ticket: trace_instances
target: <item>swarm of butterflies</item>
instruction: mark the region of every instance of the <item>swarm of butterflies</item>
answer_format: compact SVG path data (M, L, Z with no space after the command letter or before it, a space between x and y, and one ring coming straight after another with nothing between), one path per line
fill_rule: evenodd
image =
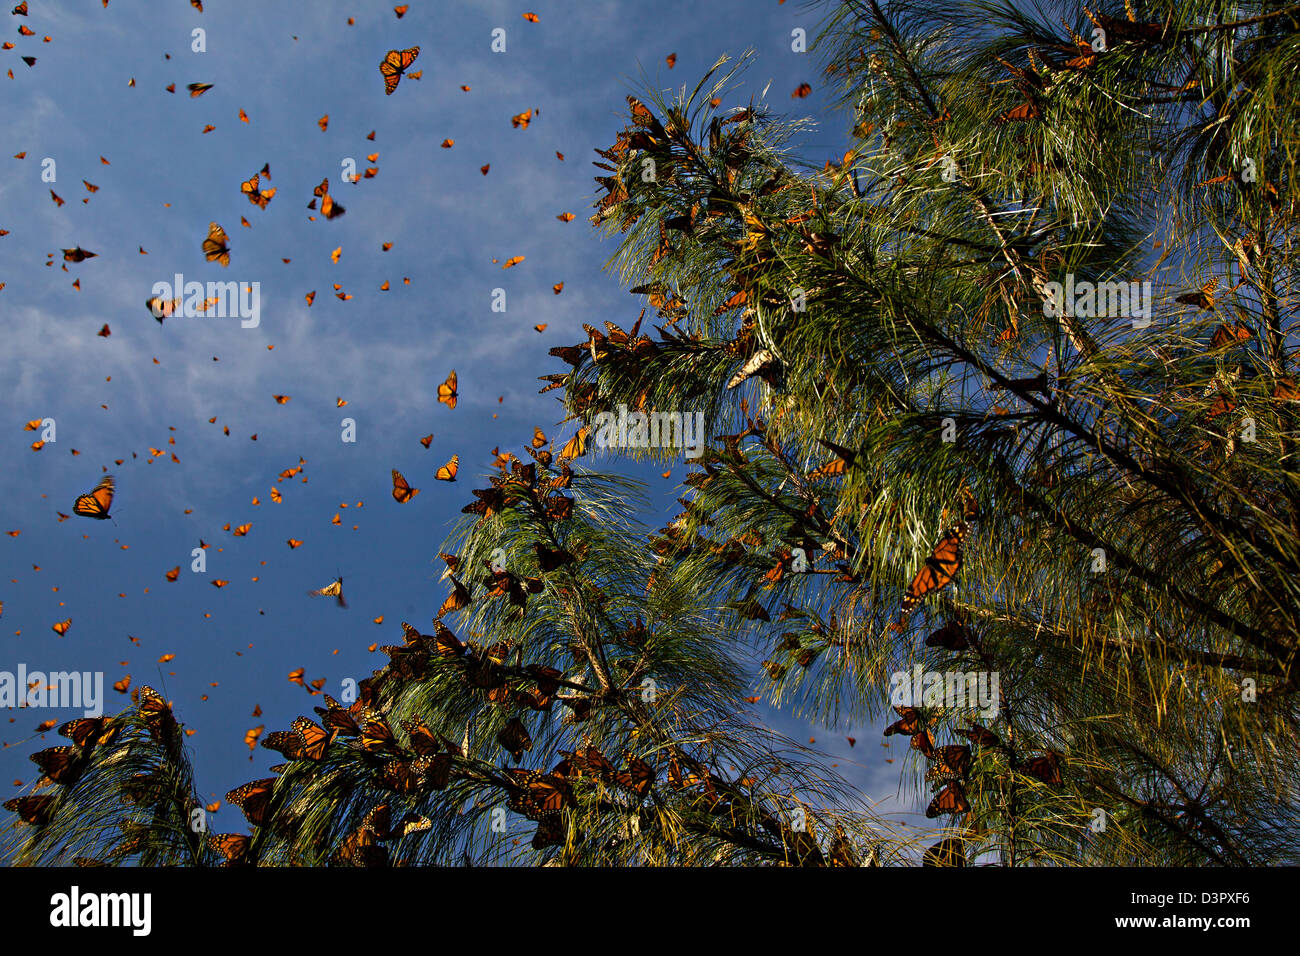
M42 771L38 785L69 782L97 743L109 743L118 731L110 718L96 718L93 722L75 721L60 726L59 732L71 737L75 745L40 752L33 758ZM109 474L107 466L97 483L72 501L71 515L58 512L60 522L73 516L111 522L121 475ZM422 72L413 68L422 51L419 45L388 50L375 64L386 95L396 94L403 79L420 80ZM210 220L199 244L206 261L224 269L230 266L236 244L221 223ZM258 211L266 211L282 190L274 186L269 162L238 183L240 192ZM313 189L308 208L327 221L343 216L347 212L331 191L328 177ZM475 491L476 500L466 509L486 516L517 497L497 485L489 492ZM144 301L147 311L161 325L180 312L182 299L151 296ZM401 472L392 468L392 496L398 504L407 504L420 493L420 488L412 486ZM437 399L450 410L457 408L458 390L457 374L453 369L437 387ZM317 597L333 598L340 609L348 608L341 575L308 594ZM62 250L64 268L93 260L103 254L77 245ZM148 687L135 691L139 701L143 692L142 713L150 714L149 720L161 720L158 704L162 697ZM453 453L445 463L433 469L435 481L456 482L461 456ZM43 815L38 808L49 806L48 795L23 799L21 815L29 822L36 822ZM529 588L537 587L534 581L524 585L506 575L492 584L515 600ZM572 501L561 495L552 495L544 505L555 516L571 514ZM469 590L453 577L456 589L443 611L469 603ZM540 111L533 108L510 117L513 128L525 130ZM211 82L192 82L186 86L191 99L199 99L215 87ZM25 18L40 14L23 1L11 10L14 17ZM181 461L177 454L164 448L150 448L149 462L170 455L172 462ZM276 485L299 474L307 462L300 458L298 467L283 470ZM513 456L491 449L496 466L503 468L511 463ZM72 624L71 618L55 622L51 627L60 637L67 633ZM373 178L380 170L373 164L357 174L356 181ZM542 449L549 441L538 428L534 434L533 449ZM232 528L228 523L225 529L237 537L248 534L251 523ZM116 691L126 694L130 688L130 676L113 684ZM176 582L181 572L179 567L164 572L165 581ZM532 479L524 469L517 470L514 481L528 484ZM36 34L24 25L19 27L19 42ZM50 189L51 201L61 208L67 200ZM394 7L394 14L399 21L408 12L408 5ZM86 192L92 196L99 192L100 186L85 180ZM523 261L523 256L513 256L502 267L511 268ZM419 439L424 448L430 448L434 437L431 433ZM218 304L217 300L209 299L200 306L204 313ZM353 296L336 286L336 296L345 302ZM97 335L106 338L112 335L112 329L105 323ZM540 18L533 12L522 14L528 23L537 23ZM287 544L291 550L303 545L301 540L289 537ZM272 502L283 500L278 486L270 492ZM219 590L229 582L218 577L210 583ZM561 453L561 459L580 453L576 446ZM329 118L327 114L318 121L322 131L328 130ZM563 552L547 552L552 561L563 561ZM563 223L575 219L572 213L564 213L556 217ZM197 13L203 14L202 0L190 0ZM289 395L273 396L280 406L291 400ZM253 122L242 108L238 120L243 123ZM36 57L22 57L28 67L36 67ZM26 424L28 431L41 427L40 419ZM309 307L316 294L313 289L304 296ZM31 450L39 452L46 442L33 442ZM383 832L376 816L370 829ZM563 289L562 281L552 288L557 296ZM539 455L550 461L553 453L542 450ZM165 88L168 93L176 93L175 82ZM377 133L372 130L365 138L374 142ZM337 263L342 247L334 251L332 258ZM371 154L366 159L375 164L379 154ZM246 218L240 217L242 226L253 228ZM101 157L102 165L112 165L108 157ZM210 124L202 130L205 135L215 128ZM341 396L337 403L340 408L348 403ZM26 159L26 151L18 153L15 159ZM14 49L14 43L5 42L4 49ZM390 242L382 244L385 252L393 246ZM487 175L490 167L484 165L480 173ZM336 513L333 524L341 524L341 518ZM563 153L555 153L558 161L564 161ZM224 434L230 435L229 425L223 426ZM318 694L321 682L312 682ZM463 84L461 90L468 94L470 87ZM387 290L390 284L385 280L381 289ZM201 541L200 546L207 549L209 542ZM539 325L536 331L543 332L546 325ZM116 459L116 464L122 466L124 459ZM164 655L163 662L175 656ZM148 255L141 246L138 253ZM133 78L127 86L136 86ZM174 436L168 444L176 445ZM73 287L80 289L79 279ZM449 139L443 146L453 145Z

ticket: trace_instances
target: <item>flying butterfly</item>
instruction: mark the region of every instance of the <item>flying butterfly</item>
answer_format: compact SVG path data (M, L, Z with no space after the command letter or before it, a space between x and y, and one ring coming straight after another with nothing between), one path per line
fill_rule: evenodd
M399 504L407 502L420 493L420 489L412 487L398 470L392 468L392 496Z
M335 597L339 607L347 609L347 605L342 588L342 579L341 575L339 578L327 585L319 589L307 592L311 596L333 596Z
M459 462L458 455L453 455L449 461L435 471L435 479L445 481L455 481L458 472Z
M275 194L277 189L273 187L264 191L259 189L260 174L255 173L251 178L241 184L241 192L249 199L250 203L257 206L261 209L265 209Z
M457 387L458 383L456 371L452 370L447 377L445 381L438 386L438 401L447 405L452 409L456 408L458 394Z
M401 76L414 62L420 52L420 47L417 46L403 50L390 50L381 62L379 68L384 78L386 95L391 95L398 86Z
M104 520L110 518L109 510L113 500L115 485L113 475L105 475L90 493L78 496L75 500L72 513L99 520Z
M230 254L228 245L229 237L217 222L210 222L208 234L201 245L207 261L215 261L224 267L228 267L230 260Z

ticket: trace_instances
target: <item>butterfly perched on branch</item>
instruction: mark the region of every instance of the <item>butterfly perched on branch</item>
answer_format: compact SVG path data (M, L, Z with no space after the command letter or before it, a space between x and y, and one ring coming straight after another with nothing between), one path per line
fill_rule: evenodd
M966 813L971 809L965 795L964 789L960 783L953 781L944 786L928 805L925 814L928 820L943 814L959 814Z
M208 834L205 841L205 846L210 850L220 855L224 860L218 866L227 867L232 867L244 864L247 860L249 850L251 846L251 837L245 834L227 833L223 834Z
M953 866L962 867L966 866L965 844L960 838L951 837L944 839L925 850L923 857L922 866L936 867L943 866Z
M17 814L22 822L39 827L44 826L52 816L57 803L57 797L47 794L18 797L7 801L3 805L4 809Z
M901 631L910 612L932 593L941 589L951 583L961 568L963 559L962 544L969 531L969 525L964 520L946 532L939 541L911 582L901 603L899 619L893 627Z
M147 685L142 685L133 694L138 706L139 715L154 738L165 740L178 728L169 703L162 695Z
M278 778L273 777L262 779L245 784L225 794L225 801L241 809L249 823L255 826L263 826L267 822L273 788Z

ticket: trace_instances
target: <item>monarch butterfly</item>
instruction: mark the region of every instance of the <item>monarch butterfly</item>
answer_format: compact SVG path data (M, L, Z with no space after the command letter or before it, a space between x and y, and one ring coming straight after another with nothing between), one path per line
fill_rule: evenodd
M559 454L560 460L566 460L584 456L587 450L587 436L590 430L586 427L582 427L562 448Z
M962 745L948 745L935 749L936 768L943 774L965 777L970 768L971 760L971 753L969 747Z
M429 756L420 756L412 760L389 760L384 766L380 774L379 782L381 786L399 793L414 793L429 788L436 790L444 790L450 781L450 775L452 760L450 753L440 753Z
M403 719L402 725L407 734L411 748L418 756L432 756L443 752L443 743L421 717Z
M593 705L593 701L590 697L576 696L569 697L557 697L558 700L573 711L573 717L575 721L580 722L586 720Z
M884 732L884 736L899 734L914 735L922 729L922 724L920 712L916 708L895 706L894 709L902 719L891 724Z
M962 509L963 519L969 521L977 519L980 513L979 503L975 496L964 483L961 489Z
M531 842L531 846L536 850L541 850L551 846L557 846L564 843L566 831L566 826L562 816L557 813L544 815L541 820Z
M628 769L617 772L615 779L617 784L630 790L640 798L644 798L648 792L655 778L655 770L651 765L634 756L627 755Z
M452 410L456 407L458 392L457 388L458 384L457 375L454 369L449 374L444 382L438 386L438 401L448 405Z
M925 812L926 819L932 819L942 814L961 814L970 810L970 806L966 799L964 790L958 782L950 782L932 799Z
M229 237L217 222L210 222L208 234L202 243L202 249L207 260L219 262L223 267L228 267L230 260L230 254L228 245Z
M420 489L412 487L398 470L392 468L392 495L395 501L399 503L406 503L412 498L420 493Z
M265 191L259 190L260 174L255 173L251 178L241 184L241 192L249 199L250 203L264 210L276 192L274 187Z
M299 744L299 756L303 759L318 761L322 758L327 749L333 735L327 730L305 716L296 717L291 725L292 733L297 737Z
M533 742L525 726L518 717L514 717L496 736L497 743L510 754L517 764L520 761L523 753L527 751L531 751Z
M150 732L154 737L165 736L176 726L170 705L157 691L147 685L141 685L135 696L138 702L138 711Z
M46 824L52 815L56 799L54 795L32 795L15 798L3 803L5 809L18 814L22 822L40 827Z
M458 455L453 455L445 465L438 468L435 474L435 479L452 482L456 480L456 476L458 472L459 462Z
M561 776L554 774L543 774L537 771L515 771L514 775L519 783L509 799L509 807L533 821L543 820L556 814L565 806L573 803L572 793L566 780Z
M70 627L71 622L71 618L52 624L52 629L62 637L67 632Z
M384 78L386 95L391 95L399 84L401 75L411 66L420 53L420 47L416 46L405 50L390 50L381 62L379 68Z
M74 501L73 513L79 515L100 520L104 520L110 517L109 510L113 500L115 484L113 475L105 475L90 493L78 496Z
M901 613L904 617L927 596L949 584L960 569L962 562L962 543L968 532L968 524L961 522L944 534L909 586L901 605Z
M269 734L263 739L261 744L264 748L273 750L280 753L285 758L291 760L299 759L301 755L302 740L292 731L276 731Z
M505 504L505 496L499 489L490 488L488 489L472 489L472 493L479 499L463 507L462 513L480 514L484 521L499 511Z
M249 823L255 826L261 826L266 823L272 795L272 791L277 778L273 777L260 779L243 785L225 794L225 802L239 806Z
M955 732L980 747L997 747L1001 745L999 737L988 729L976 724L970 728L959 729Z
M1037 105L1031 101L1027 101L1000 114L993 119L993 124L999 126L1015 121L1025 121L1039 117L1040 111Z
M846 461L842 458L836 458L819 466L807 475L807 481L817 481L825 478L842 476L846 472L848 465Z
M322 214L327 220L331 220L342 215L346 212L345 208L337 203L328 192L322 198L320 208Z
M1062 782L1059 767L1059 758L1055 752L1049 751L1044 754L1033 758L1025 762L1022 767L1025 773L1038 779L1044 783L1053 786L1059 786Z
M922 865L935 867L944 866L954 866L961 867L966 865L966 860L964 842L958 838L946 838L925 850Z
M435 620L434 624L436 635L436 650L442 657L456 657L463 656L467 649L466 645L459 640L455 634L440 621Z
M392 751L399 749L397 742L387 722L380 717L376 719L367 720L361 734L361 744L364 749L371 752Z
M928 759L932 759L935 753L934 749L933 738L928 730L923 729L912 735L910 744L912 748L918 750Z
M361 729L354 716L349 710L343 708L326 693L325 697L329 709L314 708L317 713L322 716L324 725L340 735L347 736L360 736Z
M588 745L585 749L574 752L561 751L564 758L552 773L563 776L579 776L588 775L603 779L612 779L616 774L615 767L596 746Z
M84 762L80 759L84 753L79 747L69 746L61 746L46 749L30 755L30 759L37 764L44 776L54 783L68 785L74 783L84 768Z
M548 517L553 520L566 520L571 518L573 511L574 499L561 495L553 495L542 500Z
M925 640L925 645L929 647L941 647L946 650L953 651L963 650L969 646L968 632L964 626L956 622L952 622L929 635Z
M1192 305L1203 310L1213 310L1216 301L1213 293L1219 283L1217 275L1203 284L1199 290L1177 296L1175 302Z
M420 442L426 449L430 447L434 436L431 432L430 434L421 438Z
M333 582L319 589L307 592L311 596L335 596L339 607L346 609L347 605L342 588L342 578L341 576Z
M224 857L224 862L220 866L237 866L246 859L251 843L251 837L244 834L226 833L228 834L209 834L205 842L208 848Z
M58 733L72 740L78 746L85 748L106 744L116 737L118 729L110 717L100 717L92 718L79 718L65 723L57 728Z
M1211 341L1211 349L1217 349L1224 348L1232 344L1249 341L1253 337L1253 333L1238 321L1231 326L1223 323L1218 327Z
M344 839L329 861L333 865L347 865L361 867L385 867L389 865L389 859L387 849L377 844L378 834L364 822L358 829Z

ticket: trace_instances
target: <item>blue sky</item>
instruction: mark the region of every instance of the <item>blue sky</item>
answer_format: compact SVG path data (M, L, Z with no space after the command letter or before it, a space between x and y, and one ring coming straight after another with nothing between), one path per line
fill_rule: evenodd
M632 324L640 307L601 266L615 250L586 224L594 191L591 149L610 145L643 74L657 87L692 86L720 54L757 53L740 95L757 97L768 84L775 109L823 117L802 143L805 157L817 161L843 153L844 119L825 113L817 59L789 50L794 26L814 35L824 9L766 0L694 3L413 0L400 21L389 3L207 2L202 15L183 0L29 0L30 17L0 21L15 48L0 55L4 96L0 188L0 289L1 529L21 534L0 536L0 670L104 670L107 711L127 703L107 686L125 674L164 691L189 729L200 791L209 799L263 773L279 756L259 747L250 761L243 733L257 724L279 730L318 701L285 680L299 666L337 695L342 679L363 677L385 660L367 645L399 642L401 620L425 626L444 597L435 556L496 447L517 450L535 425L566 438L553 395L539 396L537 376L565 368L546 351L583 339L582 322ZM900 783L904 761L885 765L879 727L815 728L761 708L762 719L799 740L815 737L872 804L916 811L917 803ZM245 329L234 319L151 318L144 306L154 284L180 272L188 279L260 283L261 325ZM26 755L63 739L28 740L36 723L72 710L8 712L0 785L37 776ZM55 519L99 480L104 464L118 478L113 522ZM385 97L377 65L387 49L421 45L421 75ZM600 456L593 464L642 476L662 510L643 519L657 528L681 489L652 470ZM269 162L276 197L261 211L240 195L239 184ZM212 220L230 235L230 268L205 262L199 246ZM324 176L346 215L308 222L307 200ZM397 467L423 493L405 506L391 500L389 470ZM33 453L28 419L55 418L58 440ZM350 610L305 594L343 574ZM461 397L454 412L436 402L436 385L455 368ZM462 479L453 486L433 481L434 469L458 453ZM353 186L340 179L347 158L380 173ZM80 246L99 255L62 271L59 249ZM208 541L206 574L190 573L190 550ZM216 829L244 828L238 810L222 807ZM341 418L356 419L357 442L340 442ZM493 28L506 28L507 52L490 52ZM492 289L506 289L507 312L491 312ZM193 29L206 30L206 53L191 52ZM512 128L511 116L534 109L528 129ZM277 485L275 479L304 458L304 472ZM55 160L56 182L41 181L44 158ZM192 81L214 84L199 99L185 92ZM808 99L789 98L801 81L814 86ZM73 625L60 639L50 625L69 617ZM241 539L221 529L252 523Z

